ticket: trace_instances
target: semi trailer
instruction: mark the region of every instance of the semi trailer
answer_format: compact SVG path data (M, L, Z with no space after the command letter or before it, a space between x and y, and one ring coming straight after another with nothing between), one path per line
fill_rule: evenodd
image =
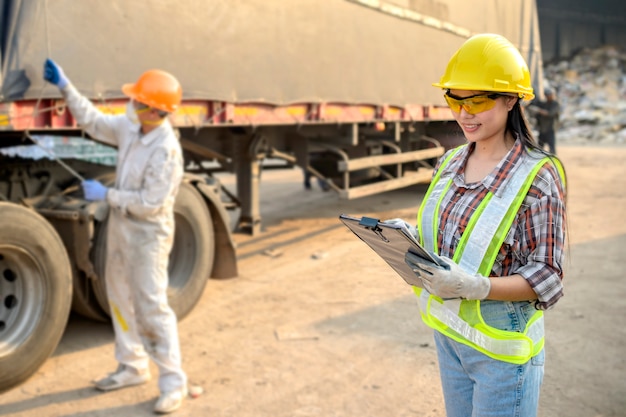
M280 161L286 167L297 167L322 181L341 198L353 199L430 181L433 165L446 150L464 141L440 92L430 84L440 78L451 55L471 34L487 32L503 34L518 47L527 60L537 88L541 88L541 54L535 1L379 0L163 0L144 2L83 0L0 0L0 393L30 378L56 349L71 311L94 320L109 321L109 309L103 280L107 205L84 200L79 182L90 177L111 185L115 178L114 166L84 151L93 140L77 125L57 89L42 80L43 60L51 58L61 65L72 83L104 113L123 114L126 104L120 85L135 81L144 70L158 68L173 73L183 85L183 104L170 118L179 134L187 170L175 205L175 241L169 261L169 300L179 319L190 313L198 301L209 278L237 277L236 250L231 233L262 234L259 185L267 160ZM81 150L74 155L59 157L55 149L43 145L50 137ZM33 159L9 150L27 145L45 150L47 158ZM221 185L217 173L236 176L235 192Z

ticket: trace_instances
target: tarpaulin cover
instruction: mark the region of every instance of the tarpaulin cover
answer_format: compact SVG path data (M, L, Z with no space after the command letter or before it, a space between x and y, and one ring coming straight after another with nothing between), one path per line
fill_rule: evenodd
M441 91L430 85L440 78L450 57L466 38L456 33L395 15L390 5L400 6L477 33L484 32L500 33L510 39L531 61L539 46L534 0L363 1L347 0L162 0L140 1L115 0L0 0L1 101L59 97L58 90L42 81L42 67L46 56L54 59L78 89L92 99L121 98L121 84L135 81L144 70L158 68L171 72L181 81L185 99L193 99L282 104L298 102L336 102L404 105L409 104L443 104Z

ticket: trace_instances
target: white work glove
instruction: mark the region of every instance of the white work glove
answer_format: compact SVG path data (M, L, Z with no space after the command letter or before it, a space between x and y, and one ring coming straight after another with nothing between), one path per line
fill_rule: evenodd
M444 299L457 298L461 298L469 300L484 300L488 295L491 288L491 284L489 278L479 275L472 275L464 271L462 268L449 258L445 257L436 257L443 266L438 266L408 251L405 257L405 261L417 276L421 278L425 289L430 293L438 296Z
M407 222L404 220L400 218L392 218L394 219L384 220L382 223L398 225L404 225L415 239L418 240L416 227L411 225Z

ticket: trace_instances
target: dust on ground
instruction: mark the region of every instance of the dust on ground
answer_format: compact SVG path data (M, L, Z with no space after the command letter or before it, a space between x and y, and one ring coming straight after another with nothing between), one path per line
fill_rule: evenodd
M426 187L421 185L351 201L339 200L334 193L303 189L300 170L263 172L261 194L264 231L258 236L237 235L240 277L230 280L210 280L198 306L179 326L184 364L191 383L203 387L204 394L188 401L174 416L275 417L318 416L328 417L407 416L441 417L445 415L431 330L421 322L413 292L391 269L337 220L339 213L413 220ZM621 325L626 297L623 262L626 252L626 147L562 146L558 149L567 169L569 185L569 248L565 282L565 297L546 316L546 372L540 405L540 417L605 417L626 415L626 366L624 356L626 329ZM111 326L72 316L57 352L24 384L0 396L0 417L90 416L150 416L158 391L155 379L145 385L108 393L96 392L90 382L115 368Z

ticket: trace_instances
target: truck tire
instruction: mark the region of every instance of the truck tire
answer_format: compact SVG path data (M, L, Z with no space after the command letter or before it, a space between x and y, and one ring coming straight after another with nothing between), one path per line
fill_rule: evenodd
M168 296L169 304L179 320L187 316L199 301L212 271L215 253L215 238L211 215L200 193L190 184L182 182L174 207L175 217L175 233L173 246L169 259L169 279ZM93 259L95 270L99 278L94 285L95 295L101 307L110 315L110 311L104 278L106 251L106 221L97 227L95 233Z
M175 215L175 231L174 242L169 261L169 278L168 297L170 305L176 314L179 320L187 316L200 300L212 271L214 262L216 242L211 214L203 198L193 185L183 182L181 185L174 209Z
M0 277L0 346L0 392L7 391L23 382L36 372L56 348L65 330L72 300L72 273L69 259L61 238L52 226L44 218L34 211L15 204L0 202Z

